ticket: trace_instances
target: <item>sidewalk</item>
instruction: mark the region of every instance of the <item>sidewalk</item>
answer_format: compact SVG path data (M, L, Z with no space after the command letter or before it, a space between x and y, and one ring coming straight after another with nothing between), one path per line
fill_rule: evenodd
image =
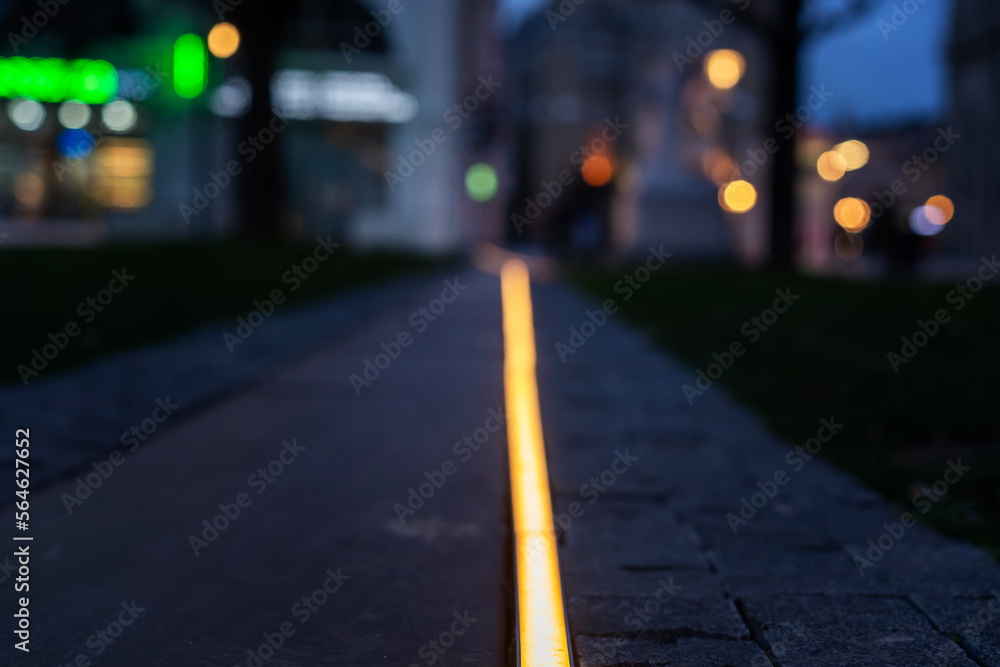
M439 298L453 274L381 291L378 312L288 359L196 410L178 414L154 439L130 455L70 516L61 497L74 493L75 481L61 481L32 495L31 656L14 652L10 634L0 649L1 664L75 664L146 666L422 665L431 654L439 665L499 664L504 654L505 454L502 430L464 460L453 452L454 443L477 433L502 404L501 333L498 281L487 276L463 274L461 282L469 287L420 333L409 315ZM359 396L349 380L404 331L413 339ZM430 495L401 524L393 505L407 505L410 488L426 490ZM50 428L43 419L31 422L32 436L40 445ZM0 525L14 526L12 507L0 514ZM449 458L456 468L447 478L440 470Z
M558 517L564 527L562 569L579 665L740 665L798 667L845 665L1000 665L1000 566L987 554L924 529L900 525L901 513L820 459L786 458L786 453L818 434L805 432L798 443L783 443L715 386L690 407L680 390L692 373L657 350L616 315L563 364L554 350L595 306L557 286L541 286L535 292L541 401ZM833 435L822 431L831 448L864 424L846 424ZM826 414L816 414L816 427L836 421L836 405ZM741 524L741 498L754 501Z
M502 341L499 280L467 269L456 294L452 275L390 285L349 301L354 304L318 335L292 312L271 321L274 354L172 419L68 512L65 497L78 493L76 479L64 479L32 492L31 655L15 654L8 640L0 650L3 664L76 664L145 666L504 665L507 654L508 557L506 439L502 421ZM691 374L614 315L564 365L554 349L594 306L557 283L534 288L541 409L561 540L562 574L578 666L718 666L909 665L1000 666L1000 619L989 605L1000 585L1000 567L986 554L918 527L896 527L902 514L816 457L793 466L785 454L820 433L831 448L864 424L837 424L835 405L797 443L782 443L714 386L690 408L680 389ZM79 373L105 373L107 396L146 390L134 403L151 409L169 365L188 358L181 348L167 345ZM109 405L106 433L79 454L97 462L134 419L130 411L123 427ZM32 441L57 448L77 426L31 418ZM0 585L10 586L10 550L0 556ZM419 312L447 293L433 320ZM13 526L13 507L5 507L0 524Z

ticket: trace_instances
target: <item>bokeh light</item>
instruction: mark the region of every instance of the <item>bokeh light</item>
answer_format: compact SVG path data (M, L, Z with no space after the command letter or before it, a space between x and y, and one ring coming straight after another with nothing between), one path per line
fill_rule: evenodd
M65 129L57 136L56 143L56 147L60 154L70 158L80 159L90 155L93 151L96 144L96 140L90 132L82 129Z
M717 186L738 179L740 175L739 165L724 151L718 148L712 148L703 155L702 162L702 169L705 176L711 179Z
M183 34L174 42L173 79L174 89L180 97L190 99L196 97L205 89L207 61L205 54L205 47L200 37L193 34Z
M15 126L22 130L31 131L37 130L43 123L46 117L46 112L44 106L40 103L34 100L28 99L15 99L8 106L8 115Z
M951 199L943 195L935 195L928 199L926 203L927 210L925 212L930 222L939 225L943 225L952 220L954 216L955 210L954 204Z
M101 113L103 123L109 130L122 133L130 131L135 125L137 121L137 113L135 107L129 101L122 99L116 99L103 107Z
M42 203L45 192L45 185L40 176L32 172L25 172L18 175L14 183L13 192L16 199L23 205L29 208L36 208Z
M859 169L867 164L869 160L870 154L868 147L862 142L858 140L849 140L834 146L833 151L837 152L844 158L846 171L851 171Z
M733 88L740 80L745 72L746 62L744 58L739 52L728 49L711 51L706 58L704 66L705 73L710 83L718 89L727 90Z
M581 172L584 180L587 184L595 187L599 187L605 185L611 180L613 173L613 166L611 160L607 157L603 155L591 155L585 161L581 168Z
M928 206L920 206L913 209L909 216L909 225L911 230L915 233L921 236L932 236L938 234L943 231L945 225L933 223L928 215Z
M227 22L223 22L213 26L207 37L207 43L209 51L215 56L219 58L227 58L233 55L237 51L240 41L240 34L235 26Z
M737 180L723 186L721 190L721 201L725 210L736 213L744 213L750 210L755 206L757 198L757 192L753 185L744 180Z
M804 170L806 170L814 168L820 155L826 151L830 150L831 144L826 138L814 136L803 136L796 142L795 151L795 160L797 165Z
M867 227L871 217L871 211L869 205L861 199L851 197L839 200L834 207L834 220L846 231L852 233L857 233L863 230Z
M62 103L57 110L57 117L59 121L65 128L72 129L77 129L82 128L89 123L92 115L90 106L74 99Z
M209 107L216 115L233 118L243 116L248 112L252 102L253 93L252 86L247 79L241 76L233 76L226 79L223 84L214 90L209 101Z
M862 237L846 232L839 233L834 242L834 253L840 259L846 261L853 261L860 257L864 248L864 242Z
M489 201L495 197L499 188L499 179L496 171L491 165L484 163L478 163L469 168L466 174L465 183L467 193L474 201L481 202Z
M820 177L829 182L839 181L847 170L846 161L841 153L834 151L827 151L822 154L817 161L817 171Z

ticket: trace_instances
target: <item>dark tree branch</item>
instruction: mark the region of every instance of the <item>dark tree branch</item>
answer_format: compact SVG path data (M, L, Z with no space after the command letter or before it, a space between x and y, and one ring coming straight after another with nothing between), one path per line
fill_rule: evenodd
M776 27L762 20L753 9L752 3L756 0L741 0L737 2L733 0L689 0L688 4L701 8L711 13L718 14L727 9L733 12L736 18L733 24L755 32L766 38L772 36L776 31Z

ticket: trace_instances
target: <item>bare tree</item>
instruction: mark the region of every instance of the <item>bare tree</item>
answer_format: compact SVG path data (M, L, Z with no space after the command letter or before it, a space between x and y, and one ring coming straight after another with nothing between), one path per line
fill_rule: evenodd
M773 73L769 119L771 123L794 111L799 102L799 92L802 48L807 42L844 27L864 16L875 6L885 0L843 0L839 3L804 0L692 0L694 4L714 13L729 9L738 17L734 23L756 34L768 50L771 68ZM793 263L795 247L796 190L797 168L795 158L796 137L794 133L789 139L779 138L783 143L773 157L770 190L772 207L770 219L770 264L776 267L790 267Z

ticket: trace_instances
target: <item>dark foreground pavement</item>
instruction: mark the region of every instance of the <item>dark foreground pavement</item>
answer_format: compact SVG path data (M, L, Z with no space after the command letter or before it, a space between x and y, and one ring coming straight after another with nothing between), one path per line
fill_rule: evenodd
M3 642L1 664L79 665L504 665L507 588L505 431L492 431L502 398L502 339L498 280L463 272L468 288L431 323L410 316L447 290L443 280L381 292L380 315L364 317L196 409L180 412L69 514L63 500L78 484L68 479L32 493L31 655L14 654L12 634ZM579 666L1000 665L1000 604L989 606L1000 585L1000 568L987 554L916 527L895 528L906 508L893 508L819 460L786 459L786 453L817 433L804 433L799 443L781 443L715 387L689 405L680 388L694 376L613 317L562 363L555 349L594 307L556 284L535 287L541 405L562 547L564 587ZM358 396L349 378L404 332L413 340ZM828 448L865 425L847 424L822 432ZM726 518L757 492L758 509L741 523ZM44 446L48 423L30 422L33 441ZM413 514L399 510L422 484L427 499L412 499ZM836 405L815 424L836 423ZM6 507L0 525L13 526L13 508ZM765 494L779 470L786 482ZM870 554L869 539L887 548Z
M61 496L74 493L75 481L62 482L32 495L31 654L14 654L10 631L5 628L2 664L92 665L258 665L262 656L268 665L423 665L433 655L443 665L499 664L503 657L505 457L503 430L491 434L478 451L453 453L453 444L480 431L502 405L502 342L498 284L495 278L464 275L462 283L470 286L433 322L410 321L411 312L426 306L446 288L442 280L396 291L381 317L364 321L193 413L177 414L149 444L131 454L70 516ZM405 331L413 342L359 396L348 379ZM408 490L427 482L426 471L440 486L403 524L393 506L407 504ZM33 440L44 441L46 423L31 422ZM440 472L445 459L453 462L452 474L444 479ZM13 512L0 513L0 525L13 526ZM4 627L9 629L13 603L6 602ZM206 532L205 519L222 528Z

